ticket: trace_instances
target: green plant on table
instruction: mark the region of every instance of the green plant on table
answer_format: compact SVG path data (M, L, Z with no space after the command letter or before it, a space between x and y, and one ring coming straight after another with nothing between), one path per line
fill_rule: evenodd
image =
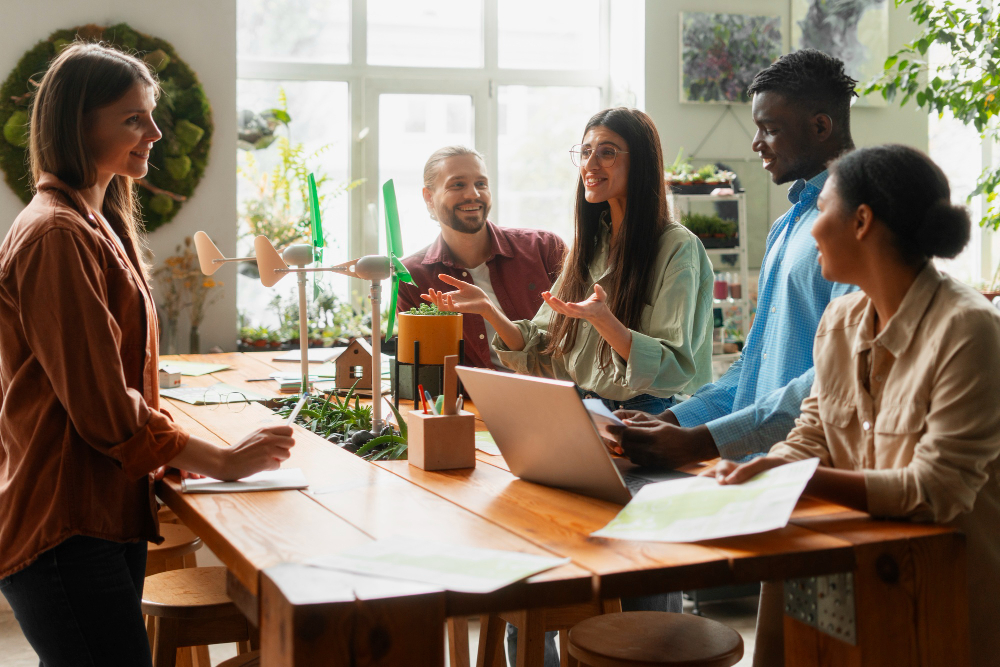
M863 94L879 93L891 103L901 94L900 107L913 99L918 106L937 113L942 118L946 111L965 124L974 126L983 140L996 141L1000 136L996 117L1000 112L1000 47L1000 7L990 2L955 2L951 0L894 0L897 7L910 4L910 20L921 27L920 35L886 60L883 74L864 85ZM1000 207L996 201L1000 189L1000 162L982 171L968 200L980 195L985 195L984 214L979 223L982 227L1000 231ZM942 65L931 66L926 55L934 43L944 46L951 52ZM1000 281L1000 264L990 286L995 289Z
M408 314L437 316L438 315L456 315L460 313L449 311L440 311L437 306L429 303L423 303L418 306L413 307L407 312Z
M405 459L407 452L407 425L395 407L389 404L398 424L398 430L387 424L378 434L372 432L372 406L361 405L355 391L356 383L343 399L335 389L320 395L309 396L296 421L308 430L367 460L392 460ZM299 397L278 399L279 405L274 412L285 419L289 416Z
M717 168L714 164L708 164L698 169L693 168L689 160L684 159L682 146L674 162L665 168L665 178L668 182L679 183L729 183L735 180L736 176L733 172Z
M734 221L725 220L716 215L710 215L694 213L690 213L682 216L681 223L693 233L699 236L710 236L731 237L737 235L737 225Z

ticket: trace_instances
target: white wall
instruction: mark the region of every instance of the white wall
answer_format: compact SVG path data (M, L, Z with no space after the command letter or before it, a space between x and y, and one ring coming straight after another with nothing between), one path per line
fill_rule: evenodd
M646 109L658 127L666 161L671 162L682 145L688 155L701 143L726 108L722 105L679 103L679 13L684 12L709 12L780 16L784 53L790 52L790 2L784 0L646 0L646 84L645 89ZM743 184L748 192L750 265L759 268L767 231L773 221L791 206L786 197L788 185L774 186L763 171L746 135L740 125L751 134L755 131L749 104L732 106L738 119L728 115L698 153L698 157L722 160L744 172ZM905 109L894 105L880 108L855 106L852 111L852 132L857 146L894 142L907 144L926 151L928 142L927 115L911 103ZM889 54L916 35L917 29L908 19L908 7L897 9L889 1Z
M4 2L4 19L0 34L0 76L6 77L24 51L56 30L89 23L104 25L126 22L135 29L171 42L178 53L198 75L212 106L215 127L209 161L203 178L195 192L172 221L149 236L149 244L157 264L174 252L176 245L199 229L207 230L224 253L234 253L236 242L236 153L235 141L236 51L236 0L172 0L168 2L145 0L46 0L42 2ZM236 279L232 271L223 271L218 275L225 284L223 297L208 311L200 329L203 352L216 345L228 350L235 349L236 334ZM4 235L24 205L5 184L0 184L0 236ZM187 352L188 322L182 321L179 329L181 340L180 351Z

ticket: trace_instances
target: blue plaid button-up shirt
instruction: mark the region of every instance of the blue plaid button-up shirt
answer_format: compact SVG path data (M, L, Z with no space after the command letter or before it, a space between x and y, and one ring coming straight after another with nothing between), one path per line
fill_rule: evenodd
M707 424L721 455L726 459L743 460L767 452L773 444L784 439L799 414L801 401L809 394L814 376L812 350L817 326L827 305L832 299L856 290L855 286L832 283L822 277L811 229L818 215L816 200L829 174L825 170L808 181L798 179L789 190L788 197L793 206L769 231L759 280L757 313L742 354L722 378L701 388L692 398L671 409L681 426L688 427Z

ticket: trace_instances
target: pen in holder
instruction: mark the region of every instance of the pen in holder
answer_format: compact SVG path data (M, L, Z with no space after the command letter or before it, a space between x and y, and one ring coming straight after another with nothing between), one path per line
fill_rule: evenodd
M408 458L410 465L429 471L475 467L475 418L473 413L459 410L457 406L457 355L444 357L444 392L441 414L426 414L421 410L410 410L408 417Z

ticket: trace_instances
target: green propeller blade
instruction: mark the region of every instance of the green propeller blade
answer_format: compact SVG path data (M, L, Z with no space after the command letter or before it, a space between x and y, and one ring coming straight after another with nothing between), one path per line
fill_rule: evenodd
M391 296L388 315L386 340L392 337L395 319L395 314L400 280L413 284L412 278L400 260L403 255L402 243L397 203L393 182L390 178L383 186L383 191L386 226L386 235L387 253L389 257L392 269L391 286Z
M314 261L322 261L322 250L325 245L321 220L317 188L314 173L308 174L308 190L311 220L311 228L312 244L314 251Z

